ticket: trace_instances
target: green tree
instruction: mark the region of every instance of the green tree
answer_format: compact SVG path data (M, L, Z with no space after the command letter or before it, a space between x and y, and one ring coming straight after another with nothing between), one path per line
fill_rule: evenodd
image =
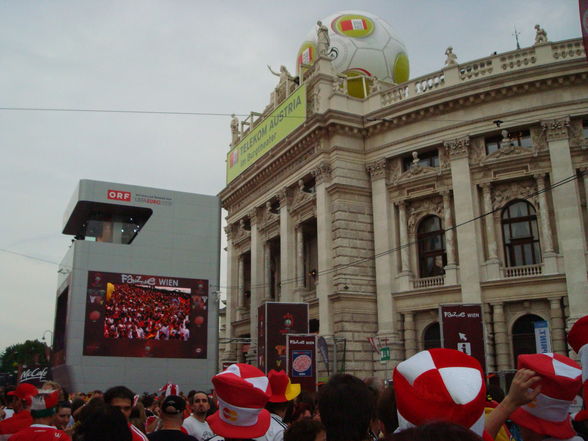
M46 365L48 361L45 354L46 345L38 340L28 340L23 343L13 345L6 348L0 357L1 357L1 370L5 372L11 372L17 369L18 365L26 365L28 366L37 364Z

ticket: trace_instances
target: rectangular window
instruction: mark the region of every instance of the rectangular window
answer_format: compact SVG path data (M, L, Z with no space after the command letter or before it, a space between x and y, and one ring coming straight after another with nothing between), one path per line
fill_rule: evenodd
M438 149L428 151L424 152L418 152L417 158L415 159L412 154L403 158L403 170L406 171L410 169L413 165L432 167L439 167L439 156Z
M512 145L521 147L530 148L533 146L530 131L531 130L526 129L522 130L517 130L509 131L509 135ZM501 135L494 136L485 138L486 154L489 155L497 151L501 148L501 143L503 139Z

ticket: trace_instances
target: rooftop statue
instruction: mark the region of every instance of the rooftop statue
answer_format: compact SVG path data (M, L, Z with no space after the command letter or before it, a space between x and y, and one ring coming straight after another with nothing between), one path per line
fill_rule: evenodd
M231 118L232 118L230 124L232 139L231 145L235 146L238 141L239 137L239 120L234 113L233 115L232 113Z
M328 55L330 44L330 40L328 28L320 21L317 21L317 35L318 51L319 55L324 56Z
M538 24L536 24L534 28L535 28L536 32L535 41L535 45L546 43L548 42L547 35L546 31Z
M447 57L445 61L445 65L450 66L457 65L457 55L453 53L453 48L450 46L446 49L445 54Z
M270 72L274 75L279 77L279 82L275 89L271 95L271 102L275 108L281 102L287 97L291 90L292 86L295 86L295 79L289 72L287 68L283 65L280 66L280 72L278 73L272 70L272 69L268 64L267 66Z

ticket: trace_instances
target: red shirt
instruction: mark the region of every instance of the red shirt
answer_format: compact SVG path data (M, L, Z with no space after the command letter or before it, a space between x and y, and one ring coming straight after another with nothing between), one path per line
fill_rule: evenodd
M148 441L148 439L138 428L131 424L129 424L129 428L131 432L132 436L132 441Z
M0 422L0 434L13 434L31 425L33 421L30 411L24 410L11 417Z
M70 437L64 432L52 426L38 424L34 424L19 431L9 438L13 441L71 441Z

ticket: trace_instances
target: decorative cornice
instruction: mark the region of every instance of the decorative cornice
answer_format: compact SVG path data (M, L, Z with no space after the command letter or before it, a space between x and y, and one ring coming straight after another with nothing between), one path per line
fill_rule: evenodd
M366 169L370 176L372 180L376 180L386 178L387 170L387 162L386 157L366 164Z
M565 116L564 118L548 120L541 121L541 125L546 136L548 142L560 140L567 139L569 138L569 134L570 118Z
M322 183L326 183L330 182L331 178L331 174L332 170L330 164L326 162L322 162L316 167L312 171L311 169L311 173L315 179L316 184L318 185Z
M469 136L459 138L443 142L449 157L451 161L452 160L468 156L468 152L470 144L470 140Z

